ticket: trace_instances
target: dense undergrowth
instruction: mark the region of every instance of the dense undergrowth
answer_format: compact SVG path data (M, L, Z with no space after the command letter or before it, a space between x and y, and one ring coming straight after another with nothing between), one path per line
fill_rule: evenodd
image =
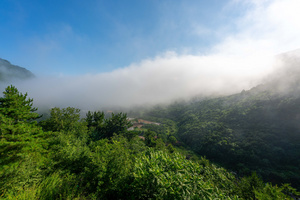
M218 167L202 157L198 157L185 149L176 147L177 142L175 138L176 127L169 121L165 127L158 130L159 134L153 130L143 131L145 140L140 139L137 135L140 131L130 131L126 130L132 125L128 122L126 114L118 113L106 118L103 112L88 112L86 118L80 120L80 110L71 107L65 109L55 108L51 109L50 117L37 123L34 119L39 117L33 112L37 109L32 107L32 99L27 99L27 94L23 95L14 86L8 86L0 100L0 198L5 199L124 199L290 199L298 193L288 184L277 186L270 183L264 183L254 172L249 176L239 177L223 168ZM163 134L164 129L167 133Z

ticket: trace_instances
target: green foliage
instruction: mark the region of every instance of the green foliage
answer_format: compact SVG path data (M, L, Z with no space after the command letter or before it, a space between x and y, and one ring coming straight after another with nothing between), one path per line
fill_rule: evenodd
M120 113L116 114L112 113L112 116L109 118L105 120L105 124L103 133L104 137L109 138L113 136L115 134L119 135L120 134L126 135L127 131L128 128L132 126L131 121L130 123L127 119L127 115L122 113Z
M204 158L198 159L189 159L193 154L182 146L174 148L172 144L167 145L160 136L164 135L170 139L166 142L175 143L177 139L170 133L159 133L149 130L145 132L145 142L136 136L135 132L126 130L132 125L127 121L127 114L114 114L105 120L103 112L88 112L86 119L80 119L79 109L69 107L64 109L52 108L50 118L40 122L38 127L36 123L31 123L28 117L32 109L23 110L27 115L16 112L0 112L0 198L9 199L109 199L288 199L293 195L299 195L295 189L286 184L280 187L265 183L255 174L249 177L238 179L223 168L217 167ZM216 122L202 122L199 127L188 127L187 122L193 126L197 124L186 121L181 123L180 128L184 127L191 132L196 129L201 131L200 136L196 137L200 145L199 152L204 152L207 147L211 152L217 146L224 152L236 151L232 149L236 141L232 139L232 130L223 124ZM172 120L165 120L171 124L165 127L167 131L177 127ZM172 113L180 114L179 109L172 107ZM186 118L198 118L195 114ZM14 110L7 106L4 110ZM14 109L14 104L6 103L10 105ZM179 120L179 116L171 119Z
M279 93L273 90L269 90L264 86L259 86L248 91L225 97L202 99L199 101L189 103L175 103L167 107L163 107L155 108L144 114L145 118L149 117L156 118L163 118L175 121L178 128L178 132L174 135L182 146L188 147L201 156L205 156L209 159L235 172L240 176L249 176L253 170L266 181L271 181L275 184L290 182L295 187L300 188L300 160L298 159L300 155L300 147L298 144L300 140L299 127L300 99L298 93L290 94Z
M127 196L130 191L128 191L128 187L129 175L130 175L133 162L133 158L131 155L130 149L126 148L128 144L127 140L122 137L113 137L112 140L112 144L107 144L103 147L96 147L96 151L101 155L106 154L105 158L106 158L105 174L101 180L102 185L98 189L97 194L104 199L117 199L124 198L124 196ZM99 161L95 160L97 165L101 165Z
M19 192L17 193L10 193L6 195L6 199L10 199L14 200L15 199L28 200L43 199L47 200L58 199L64 199L68 200L79 199L83 199L83 196L78 189L78 185L73 184L76 183L75 176L69 175L64 175L57 173L55 173L50 175L43 180L38 184L36 184L28 188L21 188Z
M29 98L27 100L27 93L23 94L19 92L17 88L11 85L7 87L3 93L5 95L2 97L0 97L0 114L4 115L8 118L9 118L13 119L13 123L17 123L20 121L26 121L35 119L39 117L40 116L36 113L31 113L37 110L36 108L32 107L32 102L33 100Z
M174 135L178 134L177 133L178 128L176 122L172 120L164 118L155 117L151 116L145 116L145 119L152 121L158 122L161 124L159 125L151 124L147 124L143 126L143 128L148 129L152 131L157 132L155 133L161 136L159 137ZM154 113L151 114L154 115Z
M155 132L147 130L145 134L144 133L145 140L145 144L150 147L155 147L156 145L156 140L155 142L156 138L154 137L157 137L155 133Z
M85 121L86 120L89 131L90 131L92 140L95 141L101 139L102 135L103 135L104 125L104 116L105 118L104 112L96 111L92 113L93 112L89 111L87 112Z
M0 111L0 155L0 193L17 192L33 185L41 180L42 176L39 172L45 167L48 160L45 156L45 148L47 144L44 139L45 135L41 129L35 125L37 124L30 121L38 116L36 113L30 113L36 109L32 107L32 99L27 100L27 94L25 95L20 94L16 88L12 86L9 86L4 93L4 97L1 98Z
M45 131L57 131L55 132L63 131L67 132L68 131L79 131L82 129L86 129L84 122L80 121L80 109L73 108L71 107L63 108L63 109L55 107L50 110L50 118L40 122L40 126L42 126Z
M271 199L274 200L278 200L287 199L291 200L295 199L291 197L294 195L297 194L299 195L300 194L296 192L295 189L290 187L290 186L284 185L282 187L274 186L273 186L269 183L268 183L261 189L255 189L255 199L262 200L267 200ZM288 193L285 193L285 191L286 189L290 191L292 191Z
M169 144L167 147L168 152L172 153L176 150L175 149L172 144Z
M97 129L101 129L101 128L103 124L105 115L104 112L97 111L93 112L89 111L88 112L86 115L86 120L88 128L95 127Z
M172 136L169 137L169 142L174 145L174 143L175 145L177 141L176 137Z
M133 193L131 195L132 199L218 199L216 198L225 199L236 198L238 197L232 194L233 181L234 177L230 174L213 166L203 166L187 160L181 155L176 153L171 155L160 151L156 152L152 151L148 151L142 156L137 159L133 171L134 180L131 186Z
M136 134L133 132L128 132L127 129L133 125L127 119L127 115L122 113L118 113L116 114L112 113L111 117L105 119L105 116L103 112L99 112L99 111L93 113L89 111L86 116L86 120L91 136L91 140L96 141L105 138L110 138L115 134L119 135L123 135L129 139L133 138Z
M262 180L255 174L257 173L252 173L252 175L248 177L243 177L238 183L236 187L237 188L237 192L241 198L242 197L244 199L255 199L255 191L259 191L264 188L264 184Z

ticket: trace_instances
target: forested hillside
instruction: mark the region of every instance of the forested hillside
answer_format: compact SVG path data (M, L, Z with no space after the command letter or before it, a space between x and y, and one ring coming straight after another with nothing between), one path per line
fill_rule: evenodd
M8 86L0 99L0 198L5 199L127 199L289 199L298 194L292 187L287 184L276 186L269 183L264 183L254 172L251 176L239 177L223 168L210 163L207 159L195 156L189 157L192 153L182 148L174 148L172 144L177 145L171 120L164 120L170 124L163 127L169 132L165 136L166 140L162 139L163 133L158 134L153 130L148 130L143 132L145 140L138 138L139 130L127 131L131 125L127 118L126 114L118 113L107 117L101 111L88 112L85 118L80 119L80 110L75 108L51 108L49 117L37 123L36 119L40 117L32 105L33 100L21 93L13 86ZM212 136L207 135L207 142L202 141L201 145L216 144L230 152L235 145L230 139L230 129L213 122L205 122L202 126L217 130ZM193 116L191 112L179 125L179 136L196 149L198 146L186 137L191 132L181 132L186 128L194 126L198 130L199 126L192 123L189 118ZM194 132L195 140L201 142L201 132ZM228 137L219 141L219 135L228 135ZM218 99L211 104L218 104L222 100ZM198 148L197 153L201 153L202 148ZM205 113L205 109L199 112ZM174 116L179 115L173 112ZM213 115L210 119L214 119Z
M205 156L210 160L234 172L239 176L249 175L254 171L266 181L276 184L287 182L300 189L300 126L299 122L300 118L300 82L298 65L299 59L286 57L285 59L290 62L289 68L283 69L269 79L266 83L234 95L216 98L209 98L187 103L175 103L166 107L162 106L148 111L144 116L155 118L160 118L172 120L176 123L178 130L176 137L200 156Z
M9 82L13 80L24 80L35 77L34 76L34 74L28 70L26 69L12 64L8 61L0 58L0 82Z

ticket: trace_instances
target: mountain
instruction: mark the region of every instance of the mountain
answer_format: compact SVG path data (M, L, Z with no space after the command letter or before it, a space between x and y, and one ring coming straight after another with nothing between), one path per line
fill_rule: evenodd
M24 80L29 79L34 77L34 74L28 70L22 67L17 66L12 64L8 61L0 58L0 82L8 82L14 80Z
M142 129L127 130L131 126L125 113L113 114L106 119L104 112L87 112L86 118L80 119L80 110L75 108L52 108L49 116L37 123L27 120L37 115L32 113L32 99L28 100L13 86L8 86L7 92L0 100L0 121L1 125L0 156L0 194L3 199L153 199L298 199L300 194L286 183L291 183L300 190L300 125L300 98L298 84L297 63L293 66L289 64L263 84L241 93L223 97L202 99L197 101L175 103L165 107L157 107L144 113ZM146 124L147 120L161 123L160 125ZM259 176L275 184L264 183ZM214 164L205 158L200 158L194 153L211 159Z
M269 76L265 83L257 86L247 91L243 91L237 94L216 98L209 98L195 102L185 103L175 103L166 107L158 107L149 111L146 115L156 121L160 122L159 119L167 119L175 121L178 128L176 136L179 140L199 155L204 156L218 164L231 170L241 176L248 175L255 171L267 181L270 181L276 184L287 182L300 189L300 118L300 55L298 51L280 55L279 58L281 62L280 66L276 72Z
M264 200L269 199L299 199L300 195L295 189L286 184L282 186L275 186L269 183L265 183L255 173L247 177L237 177L235 173L230 172L204 158L200 158L184 148L176 148L172 146L178 144L176 139L172 134L172 125L165 120L164 124L156 125L148 123L144 120L138 120L149 130L127 130L131 125L126 114L121 113L115 114L111 113L110 117L106 118L104 112L88 112L85 118L81 119L79 109L69 107L65 109L55 108L51 109L49 117L37 123L30 120L40 115L30 112L37 109L32 107L32 99L28 99L13 86L8 86L5 93L4 97L0 98L0 131L1 135L0 146L0 189L1 199L80 199L84 200L101 199L107 200L122 199L172 199L176 200L185 199L248 199ZM217 124L218 128L206 142L210 143L219 138L214 138L224 132L222 126ZM219 144L227 146L224 138ZM212 127L217 123L209 123L208 127ZM168 140L163 139L162 135L169 136ZM224 155L226 159L231 159L230 155ZM161 131L160 135L156 135L156 131ZM194 137L200 142L199 137ZM143 137L137 136L143 133Z

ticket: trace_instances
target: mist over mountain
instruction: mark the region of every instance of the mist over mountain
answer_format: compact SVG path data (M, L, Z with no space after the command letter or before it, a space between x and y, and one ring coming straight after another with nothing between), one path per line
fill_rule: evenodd
M300 68L300 49L275 56L272 62L257 58L249 64L250 59L244 59L245 66L261 62L260 66L267 64L268 73L259 70L249 76L250 68L237 67L237 65L225 68L220 67L219 63L225 61L224 57L213 56L208 58L193 56L184 56L180 57L172 56L150 60L108 73L92 75L84 75L75 77L37 78L17 83L17 87L26 92L37 102L40 109L42 104L49 108L53 106L64 107L71 106L85 110L102 108L106 106L116 111L112 105L117 105L128 108L132 105L153 105L163 103L168 106L158 106L142 110L142 118L160 123L167 122L172 122L175 128L174 134L179 140L200 156L204 155L211 160L233 171L239 176L248 176L254 170L267 181L276 184L280 184L285 182L292 183L292 187L300 188L299 154L300 128L299 124L300 102ZM188 100L178 103L171 103L178 98ZM211 65L210 70L199 67L199 63L205 66ZM185 61L190 61L187 70ZM169 66L162 70L160 66ZM239 74L234 70L244 71ZM195 101L191 99L201 96ZM129 115L133 114L138 115L133 111ZM217 58L221 60L213 60Z
M171 52L163 56L145 60L110 72L94 74L87 74L72 76L62 75L58 77L42 76L14 85L22 91L26 91L35 100L34 102L37 107L43 107L47 106L54 107L63 107L70 106L83 109L98 110L104 107L127 107L162 104L166 104L179 99L183 99L187 100L198 95L226 95L235 93L253 87L259 83L261 78L268 74L272 65L272 59L268 57L251 57L229 56L216 54L208 55L180 55Z
M300 75L299 71L300 59L300 51L298 50L278 55L277 62L273 72L265 77L264 81L251 89L242 91L231 95L225 95L220 97L200 98L196 101L184 102L178 102L165 106L157 106L153 108L139 113L132 111L132 115L136 117L141 113L144 118L155 121L164 120L171 120L175 122L178 128L177 138L199 155L205 155L208 159L216 162L240 175L248 175L255 171L266 180L278 185L284 182L288 182L298 189L300 189L300 173L299 166L300 148L299 144L300 140L300 127L299 123L300 117Z
M0 199L79 199L83 200L146 199L189 199L300 200L300 11L300 0L257 0L169 1L83 1L79 0L55 1L44 1L0 0L0 39L0 110Z
M272 73L267 77L266 78L265 85L266 89L268 89L281 94L284 95L288 95L299 96L300 94L300 49L299 49L292 51L281 54L277 56L277 65L273 73Z
M300 50L296 50L271 57L264 56L254 57L236 57L221 55L210 55L206 56L202 55L195 56L187 55L179 55L170 53L162 57L146 60L139 63L135 63L127 67L110 72L97 74L87 74L75 76L70 76L50 77L41 76L31 79L34 75L29 71L25 69L11 64L5 60L0 59L0 80L6 84L2 84L2 90L9 84L13 84L20 89L20 91L27 92L34 100L36 107L65 107L70 106L79 108L85 110L97 110L105 108L113 109L117 108L127 108L147 105L152 106L159 104L168 104L175 101L181 100L190 101L188 100L212 96L224 96L238 93L243 90L248 90L259 85L262 90L271 90L282 95L290 93L299 94L299 78Z
M0 82L5 83L10 83L11 81L24 80L26 80L35 77L33 73L26 69L22 67L15 65L12 64L8 61L0 58Z

